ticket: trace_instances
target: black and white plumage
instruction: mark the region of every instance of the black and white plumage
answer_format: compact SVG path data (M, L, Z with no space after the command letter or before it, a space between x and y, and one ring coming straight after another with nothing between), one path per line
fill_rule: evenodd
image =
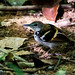
M34 39L38 42L43 45L51 48L51 49L56 46L63 45L61 44L66 44L70 46L74 46L74 41L70 40L63 32L63 31L53 25L49 24L43 24L42 22L36 21L34 22L33 22L30 24L25 24L22 26L27 26L31 27L34 31Z

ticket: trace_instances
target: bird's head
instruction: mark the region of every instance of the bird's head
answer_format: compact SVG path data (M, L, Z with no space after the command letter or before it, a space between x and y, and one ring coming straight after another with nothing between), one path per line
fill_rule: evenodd
M45 25L41 22L39 21L35 21L30 24L23 24L24 27L29 27L27 26L31 27L34 31L40 31L44 26Z

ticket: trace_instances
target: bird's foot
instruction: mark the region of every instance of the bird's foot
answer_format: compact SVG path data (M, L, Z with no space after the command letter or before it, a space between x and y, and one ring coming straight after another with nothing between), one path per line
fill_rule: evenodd
M59 53L54 53L53 55L58 56L62 55Z
M39 57L42 59L48 59L52 57L50 56L61 56L61 54L57 53L53 53L53 54L46 52L44 54Z
M44 53L44 54L39 57L42 59L49 59L52 54L50 54L47 52Z
M51 49L48 51L47 52L45 51L40 47L34 47L34 52L37 52L39 56L39 58L44 59L48 59L52 57L50 56L58 56L62 54L58 53L51 53L49 52Z

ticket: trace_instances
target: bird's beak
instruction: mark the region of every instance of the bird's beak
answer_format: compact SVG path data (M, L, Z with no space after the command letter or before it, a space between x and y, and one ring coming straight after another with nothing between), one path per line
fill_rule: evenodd
M28 27L29 26L30 28L30 24L23 24L23 27Z

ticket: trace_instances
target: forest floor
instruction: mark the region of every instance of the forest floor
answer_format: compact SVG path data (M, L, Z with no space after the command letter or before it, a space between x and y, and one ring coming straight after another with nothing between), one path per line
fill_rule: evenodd
M10 62L15 63L15 65L19 67L18 70L20 67L20 70L24 71L25 75L55 75L55 74L58 75L75 75L75 48L71 47L65 48L67 47L61 46L63 47L54 48L54 49L49 51L50 50L49 49L49 48L42 46L39 45L39 43L37 43L34 39L33 35L34 31L30 28L25 28L21 25L25 24L29 24L34 21L42 21L44 23L52 23L44 17L43 18L42 14L40 10L38 12L30 13L29 13L25 11L9 12L9 11L5 13L6 12L1 11L0 22L1 23L0 26L0 52L2 52L1 48L2 49L5 49L5 53L8 53L4 56L1 55L4 53L0 53L1 54L0 59L0 66L1 64L0 72L1 70L4 74L5 75L13 75L15 70L16 74L17 72L14 68L10 67L9 69L8 63L11 65L9 66L13 65L9 63ZM73 9L71 10L64 10L64 13L62 17L55 22L57 23L54 23L55 26L63 30L66 35L72 40L75 40L75 10ZM27 65L26 67L26 65L23 61L18 58L14 57L16 55L24 59L28 62L31 62L35 64L35 65L31 67L32 66ZM16 44L20 43L20 42L16 41L17 39L18 38L22 38L21 43L19 46L17 45ZM60 56L50 55L51 52L51 54L56 53L60 53ZM50 52L47 54L50 56L45 57L45 52L46 52L48 51ZM16 39L14 40L15 39L9 39L12 37L16 37ZM56 74L59 72L61 72L61 74ZM6 39L7 39L7 41L3 40ZM16 46L18 46L17 49ZM1 58L3 57L4 59ZM11 45L12 44L14 45Z

